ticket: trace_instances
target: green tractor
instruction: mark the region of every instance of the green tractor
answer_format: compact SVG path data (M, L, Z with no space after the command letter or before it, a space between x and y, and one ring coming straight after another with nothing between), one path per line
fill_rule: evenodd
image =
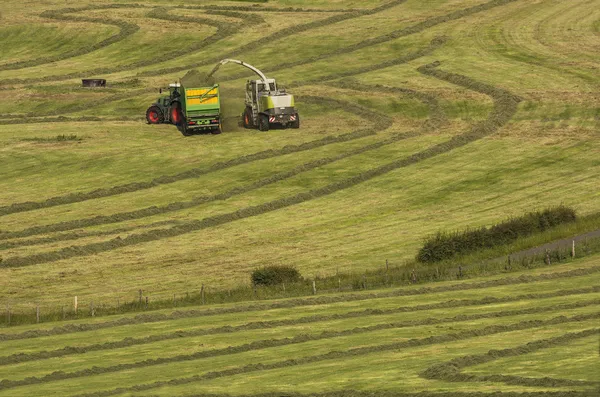
M214 85L210 87L184 87L179 83L169 84L169 95L160 97L154 104L147 109L146 115L147 123L152 124L171 123L177 125L186 136L195 131L209 131L214 134L220 134L222 131L219 85ZM160 93L164 91L161 88Z
M258 69L242 61L230 59L224 59L209 73L209 77L213 75L221 66L230 63L235 63L250 69L261 78L257 80L248 80L246 86L245 105L245 109L242 115L242 123L245 128L257 128L261 131L268 131L272 126L276 126L296 128L300 128L300 118L297 110L295 106L294 96L286 93L285 89L279 89L275 80L268 78Z

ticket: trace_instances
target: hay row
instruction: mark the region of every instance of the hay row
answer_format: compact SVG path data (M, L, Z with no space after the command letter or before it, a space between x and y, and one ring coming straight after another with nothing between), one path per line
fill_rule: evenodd
M497 350L491 350L484 354L463 356L444 363L434 365L422 372L420 376L427 379L455 382L499 382L511 385L534 387L563 387L600 386L600 382L550 378L552 377L535 378L501 374L485 375L465 374L460 371L464 368L477 365L508 357L514 357L529 354L540 350L568 344L578 339L600 334L600 328L595 328L567 334L552 338L539 340L512 348Z
M275 302L233 306L216 309L206 309L178 310L168 314L144 314L91 324L70 324L56 327L46 330L33 330L12 334L0 334L0 341L28 339L42 337L118 327L128 325L150 323L186 318L192 318L216 315L262 311L276 309L284 309L300 307L325 305L346 302L354 302L394 297L423 295L453 291L463 291L485 289L492 287L526 284L543 281L586 276L600 272L600 266L590 268L569 270L564 272L549 273L532 276L523 275L517 278L512 277L481 282L465 283L435 287L426 287L415 289L397 289L389 291L365 294L348 294L310 298L298 298ZM570 293L566 290L552 292L558 296ZM596 292L595 288L586 291L590 292ZM551 297L545 294L545 298ZM586 293L585 289L581 292Z
M120 32L95 44L80 48L60 54L54 56L42 57L25 61L21 61L0 65L0 71L5 70L14 70L26 68L64 60L70 58L87 54L98 50L121 41L132 35L141 28L137 25L123 21L106 18L94 18L66 15L70 13L113 8L123 8L116 4L115 5L99 6L94 5L77 8L66 8L55 10L48 10L40 14L40 17L59 21L76 22L96 23L117 26ZM131 8L140 8L145 6L131 4Z
M580 308L599 304L600 300L591 301L540 308L534 308L468 315L461 315L448 318L430 318L419 320L380 324L337 331L324 331L318 334L300 334L294 337L266 339L235 346L225 348L201 351L193 353L167 357L154 358L127 364L121 364L105 367L97 367L71 372L56 371L44 376L30 377L20 380L12 380L6 379L0 382L0 391L26 385L48 383L46 382L78 378L116 372L186 361L190 361L260 350L268 348L285 346L372 332L384 330L452 323L493 318L499 318ZM81 354L89 351L86 347L74 348L66 347L66 348L51 352L42 352L4 357L0 359L0 365L8 365L23 362L64 356L68 354ZM51 353L61 353L67 351L71 353L56 355ZM180 338L186 335L179 335ZM127 346L118 346L122 348Z
M377 134L375 129L368 129L360 130L335 136L329 136L316 140L296 145L288 145L280 149L271 149L239 157L226 161L217 163L207 168L193 168L174 175L164 175L147 182L135 182L103 189L98 189L88 192L67 194L63 196L58 196L38 202L23 202L0 207L0 216L21 212L79 202L147 189L157 186L176 182L191 178L196 178L217 171L244 164L309 150L336 143L341 143ZM305 97L308 103L326 104L331 107L344 109L353 112L358 115L362 115L370 121L367 117L372 111L349 102L317 97ZM55 119L39 119L39 123L45 120L68 121L100 120L95 117L84 117L75 119L60 116ZM390 119L380 118L379 125L391 123ZM5 234L0 232L0 240L5 239ZM10 123L22 123L24 120L15 120ZM0 124L9 122L11 121L0 121Z
M524 321L508 325L497 325L436 336L432 336L424 338L416 338L404 341L372 346L350 348L343 351L333 351L318 355L289 359L272 363L257 363L219 371L214 371L192 376L172 379L167 381L159 381L127 387L119 387L109 390L80 394L73 397L107 397L127 393L141 392L163 387L183 385L200 382L207 380L276 369L287 368L330 360L341 360L374 353L391 351L458 341L510 332L537 328L547 326L586 321L600 318L600 313L568 317L562 316L546 320Z
M327 18L323 20L308 22L304 24L288 27L261 38L245 44L238 48L217 57L205 59L200 61L180 66L142 72L138 73L137 76L154 76L174 73L186 70L214 64L225 58L233 58L245 52L251 52L264 47L264 43L283 39L294 35L345 21L379 13L404 3L407 0L394 0L376 8L368 10L359 10L347 12ZM268 72L273 71L268 69L262 69Z
M423 391L414 393L385 390L366 391L352 390L342 390L305 394L294 392L286 392L284 397L598 397L600 394L600 389L596 391L578 391L574 390L564 391L534 391L536 392L524 391L513 392L507 391L482 392L472 391L455 391L447 392L441 391L431 392ZM173 395L173 397L233 397L229 394L195 394L187 394ZM236 397L280 397L283 395L279 392L272 393L250 394L236 394Z
M241 187L235 187L225 192L209 196L201 196L195 197L188 201L173 202L162 206L153 206L133 211L123 212L110 215L87 218L34 227L15 232L2 234L2 239L25 237L33 235L67 231L81 228L141 219L148 217L191 208L216 201L221 201L256 190L263 187L286 180L298 175L336 162L353 156L375 150L402 140L418 136L418 133L408 133L404 134L397 134L387 139L346 152L337 156L321 158L298 166L289 171L281 172ZM22 245L19 241L9 244L13 247L31 244L26 241ZM54 242L64 239L56 237L51 237L47 240ZM102 232L103 235L115 234L116 231ZM65 235L64 240L70 240L74 238L69 235ZM145 227L154 227L152 224Z
M78 257L84 257L121 248L178 236L234 222L238 220L261 215L320 198L355 186L401 168L403 168L451 151L488 136L495 132L510 120L516 112L520 98L504 90L482 83L461 75L440 71L434 63L417 69L422 73L491 96L494 101L494 107L488 118L474 126L468 132L453 137L449 140L412 155L364 172L348 179L305 192L223 214L186 222L166 230L135 234L122 239L119 238L80 246L76 245L45 253L9 258L0 263L1 267L23 267ZM153 187L153 182L164 183L165 176L141 186ZM180 174L187 177L190 171ZM85 193L73 197L85 196ZM51 200L42 203L53 203ZM134 189L141 190L137 185ZM33 203L34 207L40 203ZM175 178L167 178L167 181Z

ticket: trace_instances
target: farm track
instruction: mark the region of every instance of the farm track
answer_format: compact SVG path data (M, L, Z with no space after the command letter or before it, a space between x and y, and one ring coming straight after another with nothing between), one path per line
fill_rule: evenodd
M55 372L39 377L29 377L25 379L12 381L6 380L0 382L0 391L21 386L82 377L122 371L184 361L191 361L205 358L214 357L289 345L372 332L382 330L451 323L484 319L508 317L529 314L533 314L580 308L599 304L599 299L577 303L517 310L469 315L461 315L449 318L430 318L422 320L381 324L365 327L356 327L351 329L326 331L319 334L302 334L292 337L278 339L260 340L246 344L176 356L155 358L127 364L121 364L105 367L97 367L71 372ZM21 356L12 356L0 358L0 365L4 365L70 355L86 353L97 349L66 347L59 350L42 352ZM134 342L124 346L111 347L114 348L125 347L135 345L135 340L128 339L122 342ZM186 338L185 332L181 332L179 338ZM600 313L597 313L590 318L600 318ZM332 319L338 319L334 315ZM245 330L254 328L242 328Z
M92 324L72 324L56 327L46 330L27 331L22 333L10 334L0 334L0 341L21 340L58 335L63 335L78 332L84 332L137 324L142 324L159 322L187 318L196 318L214 315L229 314L289 308L324 305L345 302L355 302L373 299L406 296L413 296L452 291L484 290L492 287L527 284L541 281L563 279L591 275L600 272L600 266L590 268L569 270L565 272L547 273L534 276L528 276L512 277L481 282L466 283L435 287L428 287L416 289L398 289L390 291L366 294L347 294L335 296L325 296L314 298L291 299L279 302L229 307L218 309L174 311L170 314L145 314ZM581 293L592 293L596 290L592 289L582 289ZM557 297L566 292L556 291ZM546 298L551 297L545 294Z
M574 333L568 333L558 337L534 341L514 348L499 350L490 350L487 354L465 356L451 360L447 362L435 365L422 372L420 376L429 379L435 379L454 382L499 382L511 385L553 387L588 386L600 386L600 381L581 381L546 377L536 378L497 374L491 375L474 375L462 373L462 369L467 367L485 363L506 357L511 357L528 354L539 350L568 344L577 339L600 334L600 328L594 328Z
M515 331L533 329L545 326L555 325L599 319L600 313L585 315L580 315L569 317L561 316L546 320L540 320L524 321L508 325L496 325L453 333L414 339L386 344L373 346L349 348L343 351L331 351L327 353L311 356L284 360L273 363L255 363L225 370L209 372L199 375L172 379L168 381L159 381L127 387L120 387L110 390L81 394L76 397L106 397L126 393L146 391L165 386L184 385L219 378L289 367L311 364L328 360L339 360L381 352L396 351L409 348L466 340L483 336L495 335Z
M455 84L490 96L494 101L494 108L486 120L474 126L466 133L455 136L449 140L407 157L364 172L348 179L292 196L274 200L266 203L241 209L234 212L212 216L199 220L186 222L163 231L133 234L123 239L119 238L101 242L69 247L41 254L9 258L0 263L1 267L23 267L78 257L83 257L120 248L182 235L229 223L241 219L257 216L326 196L339 191L344 190L396 170L448 152L493 134L510 120L516 111L520 98L504 90L474 80L464 76L438 70L435 63L418 68L422 74ZM180 179L197 174L188 171L170 179ZM159 178L156 182L160 183L165 178ZM377 131L368 131L373 135ZM224 167L222 162L217 167ZM153 183L147 183L150 188Z

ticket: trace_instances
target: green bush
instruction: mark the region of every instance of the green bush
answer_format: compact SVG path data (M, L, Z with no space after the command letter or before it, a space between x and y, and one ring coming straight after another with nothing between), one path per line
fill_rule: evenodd
M557 207L547 209L543 211L531 212L521 217L510 219L502 223L495 225L490 228L484 227L477 229L470 229L460 232L439 232L435 235L428 238L417 254L417 261L425 263L439 262L454 256L471 252L481 249L490 248L511 243L519 238L543 231L561 224L575 221L576 215L573 209L561 205Z
M301 278L300 273L295 268L288 266L267 266L253 271L251 277L253 285L271 286L285 283L298 282Z

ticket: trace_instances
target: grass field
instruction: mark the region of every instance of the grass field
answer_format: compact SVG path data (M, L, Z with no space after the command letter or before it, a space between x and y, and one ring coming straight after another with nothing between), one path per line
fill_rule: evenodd
M249 284L249 272L264 265L292 265L307 279L373 271L386 266L410 266L425 237L442 230L459 230L495 224L530 211L562 204L575 208L582 222L520 241L505 250L524 248L600 228L600 5L598 0L348 0L190 1L176 4L165 0L79 2L68 7L61 1L5 0L0 15L0 305L32 316L37 305L58 310L78 297L82 308L135 300L140 289L153 300L199 292L202 285L215 292ZM165 311L165 320L0 342L0 395L160 395L297 393L368 393L461 392L584 391L596 387L589 348L597 341L597 318L592 316L598 290L561 295L556 292L596 287L599 279L591 274L469 291L381 297L281 310L264 307L253 312L179 318ZM230 57L254 64L295 94L302 121L300 130L251 131L238 127L248 70L227 65L218 72L226 120L224 134L183 137L173 125L147 126L143 116L161 88L193 69L208 73L219 60ZM441 307L344 317L353 311L530 294L534 297L470 306ZM596 268L598 256L591 256L527 274ZM82 89L81 78L107 78L106 89ZM2 328L5 336L56 325ZM511 350L535 340L542 346L520 355ZM265 319L284 322L263 328L242 327ZM221 326L241 327L231 334L204 330ZM490 348L508 349L503 357L486 355ZM129 344L126 336L141 339L155 335L159 339ZM457 315L489 314L489 317L455 320ZM316 312L328 318L295 322ZM184 340L159 337L190 331ZM464 259L478 266L485 253ZM47 357L39 352L64 351L64 355ZM93 324L109 320L89 318L78 323ZM430 318L447 319L438 324L424 321ZM69 350L93 345L98 349Z
M213 306L209 309L190 308L177 311L165 310L143 314L7 328L0 335L1 354L0 361L0 396L54 395L59 396L159 395L163 396L223 394L252 395L273 392L321 393L328 392L340 395L353 390L375 393L453 392L528 391L537 395L564 390L582 396L598 387L597 377L598 305L600 301L600 274L596 257L546 269L507 276L488 277L473 281L439 283L433 291L415 287L250 304ZM447 361L461 363L455 373L440 369Z

